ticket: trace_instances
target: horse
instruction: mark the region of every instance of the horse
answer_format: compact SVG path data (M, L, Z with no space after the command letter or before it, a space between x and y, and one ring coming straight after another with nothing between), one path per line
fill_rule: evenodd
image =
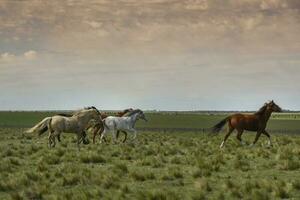
M110 116L106 118L103 120L104 130L100 138L100 143L102 143L103 139L107 133L108 131L112 132L113 136L113 141L115 144L116 138L115 131L128 131L133 133L133 140L136 138L137 134L137 132L135 128L134 127L136 123L137 120L141 119L147 122L147 120L142 110L138 109L134 110L133 110L127 113L123 116L122 117Z
M74 113L72 116L66 116L56 115L51 117L47 117L33 127L26 131L25 133L29 133L38 132L39 136L49 130L48 140L48 144L50 148L55 146L56 144L55 139L56 135L60 141L59 136L62 132L71 133L75 133L77 136L77 145L79 149L81 141L85 144L88 144L88 140L85 132L89 121L93 119L99 123L102 123L102 120L100 116L100 112L94 107L88 107Z
M93 142L95 145L95 139L98 133L101 137L101 134L104 130L103 123L98 123L94 121L91 121L88 126L88 129L92 128L93 136ZM133 111L133 109L131 108L127 109L126 109L120 112L117 112L116 116L119 117L121 117L129 112ZM108 117L109 116L105 113L101 113L101 116L102 120ZM121 132L125 134L125 139L124 137L123 144L126 141L127 137L127 132L123 130ZM116 138L120 137L119 136L120 131L118 129L117 131ZM103 138L104 140L106 139L104 138Z
M225 137L220 146L220 149L224 147L226 141L232 132L236 129L237 131L237 138L242 145L244 145L244 143L241 137L244 131L244 130L257 132L254 140L251 146L254 146L255 144L258 140L261 134L263 134L267 136L269 140L268 143L269 146L272 146L271 138L269 134L265 129L266 129L267 123L273 111L274 112L282 112L282 110L273 100L269 102L264 104L258 111L253 114L243 114L239 113L231 115L227 117L221 121L212 128L212 132L214 133L218 133L227 122L228 124L228 131Z
M133 111L133 109L131 108L129 108L122 111L118 112L117 112L115 116L120 117L121 117L127 113L131 111ZM109 115L105 113L101 113L101 116L102 120L108 117Z

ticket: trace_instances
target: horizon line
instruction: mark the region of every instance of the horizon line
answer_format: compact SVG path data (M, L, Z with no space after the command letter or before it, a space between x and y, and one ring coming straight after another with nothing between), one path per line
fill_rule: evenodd
M159 112L255 112L258 110L166 110L148 109L143 110L146 112L154 112L152 113ZM48 109L34 110L15 110L11 109L13 110L0 110L0 112L60 112L64 111L65 112L70 112L79 109L57 109L59 110L52 109L46 110ZM300 110L284 110L284 111L280 113L295 113L300 112ZM99 111L106 112L113 112L122 111L122 108L121 110L117 109L113 109L111 110L101 110Z

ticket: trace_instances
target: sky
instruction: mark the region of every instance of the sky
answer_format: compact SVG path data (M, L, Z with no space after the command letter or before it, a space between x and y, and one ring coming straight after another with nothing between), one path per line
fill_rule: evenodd
M164 110L256 110L268 100L272 100L285 109L300 110L300 0L115 0L0 0L0 110L47 110L74 109L93 105L102 110L133 108Z

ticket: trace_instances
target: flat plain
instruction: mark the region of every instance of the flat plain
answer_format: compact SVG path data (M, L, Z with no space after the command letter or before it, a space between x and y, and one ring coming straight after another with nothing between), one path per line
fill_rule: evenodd
M279 115L273 115L268 128L273 139L273 147L268 147L266 137L262 136L255 147L240 146L233 133L223 150L218 148L225 134L210 135L206 130L226 115L157 113L147 115L149 123L139 122L137 127L141 129L145 128L160 128L155 131L141 131L135 142L129 140L124 144L98 144L82 145L79 152L75 143L76 139L73 134L63 134L62 142L52 149L47 148L47 133L40 137L35 134L24 134L25 127L29 127L44 117L54 113L0 112L0 147L1 151L0 180L0 199L300 199L300 138L297 132L300 128L299 114ZM247 131L242 137L248 144L254 139L254 135ZM180 128L194 128L189 131Z

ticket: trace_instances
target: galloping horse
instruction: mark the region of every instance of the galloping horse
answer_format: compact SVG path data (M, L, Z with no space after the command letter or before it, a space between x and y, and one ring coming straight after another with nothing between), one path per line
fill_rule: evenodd
M237 139L241 142L239 143L244 144L241 137L243 133L244 130L252 131L256 131L257 133L255 138L251 146L255 145L261 134L263 134L267 136L269 140L268 143L270 146L272 145L271 140L269 133L265 130L267 125L267 123L270 117L272 112L282 112L282 110L279 106L275 104L273 100L268 103L265 103L258 111L253 114L239 114L241 113L231 115L227 117L213 127L213 132L216 133L220 132L223 126L227 123L229 128L227 133L225 137L220 146L220 148L224 147L224 145L227 139L230 135L236 128L237 132Z
M56 115L52 117L47 117L30 129L25 132L28 133L38 132L39 134L40 135L49 130L48 143L50 148L51 147L55 147L56 142L55 141L55 137L56 135L59 139L59 135L63 132L71 133L75 133L77 136L77 145L79 149L79 144L80 144L82 140L84 144L88 143L85 131L90 120L94 120L98 123L102 124L102 120L100 116L100 112L94 107L89 107L82 110L80 110L75 113L71 116L67 117L68 116L64 116Z
M131 108L129 108L122 111L118 112L117 112L115 116L120 117L121 117L127 113L133 111L133 109ZM105 113L101 113L101 116L102 120L108 117L109 115Z
M113 135L113 139L114 143L116 139L115 131L128 131L133 133L134 134L133 139L135 139L137 135L137 132L135 128L134 129L135 124L138 119L143 119L141 120L147 121L147 120L144 114L140 109L136 109L131 111L124 116L122 117L118 117L110 116L106 118L103 120L104 130L101 136L100 140L101 144L103 139L109 130L110 131L111 131Z
M90 129L92 126L93 130L93 142L95 145L95 139L98 133L101 137L101 135L104 130L103 124L101 123L96 123L95 121L91 121L88 126ZM134 110L131 108L127 109L126 109L120 112L117 112L116 117L121 117L130 112ZM108 117L109 116L105 113L101 113L101 116L102 120ZM127 132L122 130L121 132L125 134L125 139L124 137L123 144L126 141L127 137ZM120 131L118 129L116 136L117 139L119 136ZM104 138L103 138L104 140L106 139Z

